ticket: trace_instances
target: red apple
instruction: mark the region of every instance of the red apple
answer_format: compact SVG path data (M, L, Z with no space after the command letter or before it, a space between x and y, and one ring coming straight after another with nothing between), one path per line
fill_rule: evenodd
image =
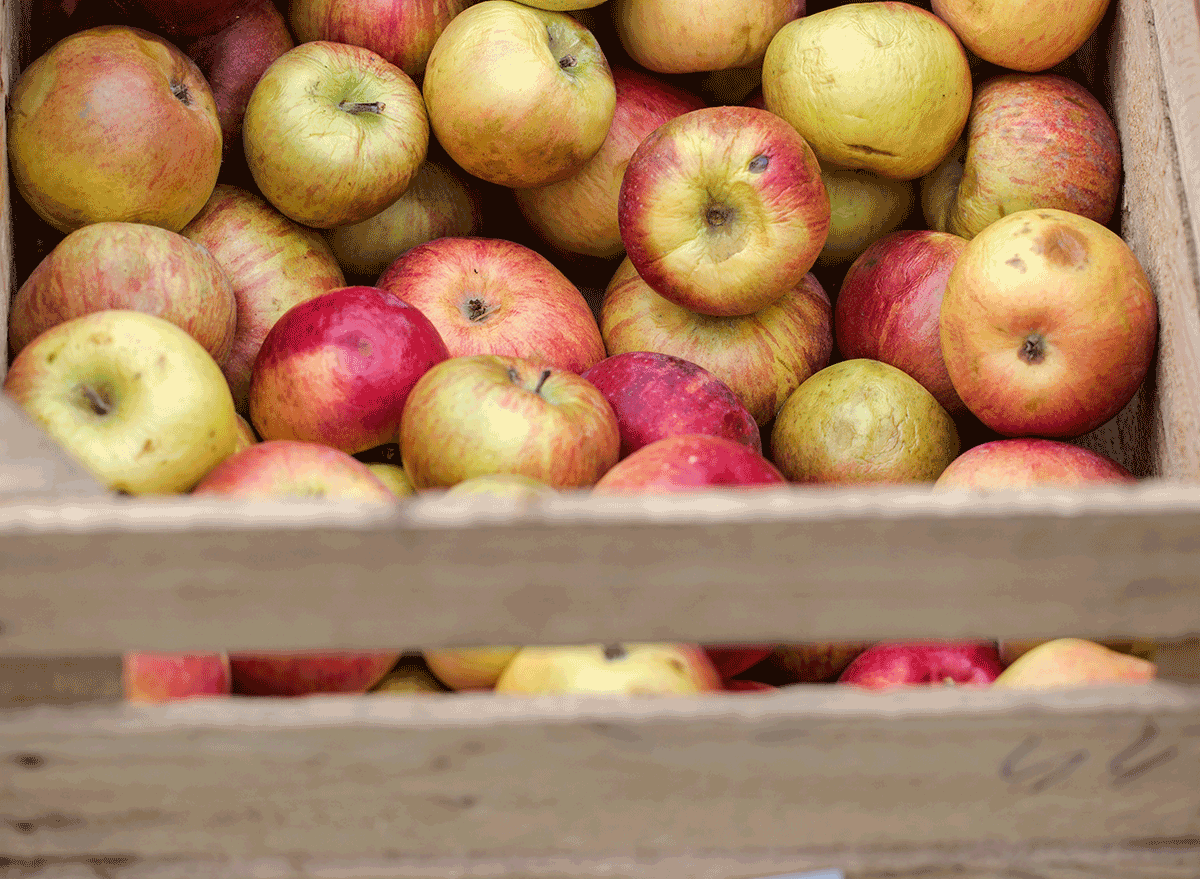
M701 98L651 75L626 67L613 67L612 75L616 91L616 103L612 121L600 150L574 174L563 180L540 187L515 190L516 203L529 224L545 239L562 250L604 258L617 257L625 250L618 223L618 201L622 178L631 156L645 137L668 120L704 106Z
M940 315L941 346L948 373L963 403L988 427L1005 436L1030 435L1059 438L1084 434L1113 417L1133 397L1153 362L1158 327L1156 296L1135 254L1117 234L1087 217L1050 208L1016 212L990 224L968 243L948 277Z
M856 657L872 646L872 642L803 642L783 644L776 648L766 662L771 679L778 679L785 683L815 683L830 682L837 678Z
M289 20L298 40L303 42L321 40L361 46L371 50L416 79L422 77L430 52L448 23L476 0L290 0Z
M665 122L641 142L631 157L622 180L618 204L618 226L629 258L645 282L663 297L690 310L710 315L733 316L752 314L778 300L803 281L824 246L831 215L830 202L815 155L809 145L789 123L773 113L752 107L722 106L691 111Z
M1086 87L1058 74L1003 74L985 80L975 89L964 139L922 183L922 207L929 227L971 238L991 222L1019 211L1036 208L1056 208L1085 216L1103 225L1109 222L1116 207L1122 172L1121 144L1115 125L1105 109Z
M739 644L714 644L702 646L704 651L727 685L732 678L748 670L771 655L774 649L773 645Z
M839 676L838 683L873 689L918 685L954 685L987 686L1003 671L995 643L988 641L888 642L874 644L856 657Z
M1138 481L1125 467L1100 453L1065 442L1039 438L1009 438L982 443L960 454L943 472L933 487L937 489L962 488L987 490L1010 488L1017 489L1036 486L1081 486L1091 484L1129 484Z
M778 691L778 687L768 683L750 679L739 679L735 678L724 681L724 689L729 692L769 692Z
M16 354L40 333L69 319L108 309L136 310L168 320L194 337L220 366L228 359L234 338L236 315L235 291L223 268L207 248L165 228L138 223L98 222L79 228L63 238L26 279L13 298L9 320L9 348Z
M95 27L66 37L36 59L18 77L9 98L7 146L16 190L42 218L63 233L99 221L142 222L178 231L203 207L217 181L222 155L221 125L211 91L197 65L172 43L146 30L120 25Z
M606 352L597 321L579 289L543 255L521 244L500 238L445 237L414 247L395 260L378 279L375 286L389 291L424 312L438 330L453 357L486 354L539 359L556 368L580 373L602 359Z
M233 693L251 696L294 697L321 694L344 693L364 693L381 681L403 655L403 651L340 651L291 653L246 651L230 653Z
M288 440L266 440L246 447L227 457L207 473L192 490L193 495L247 498L332 498L395 504L398 497L363 463L346 453L323 444Z
M180 234L206 247L218 261L234 286L237 314L232 350L222 367L239 412L248 413L248 393L253 362L269 329L290 307L345 284L344 275L328 245L317 232L291 221L259 196L247 190L225 184L217 184L208 202Z
M250 95L263 73L274 60L294 47L295 43L282 14L271 0L242 0L244 7L232 21L221 29L203 36L184 46L185 51L196 63L210 85L221 124L225 154L242 151L242 122Z
M160 30L173 39L192 38L214 33L226 27L247 9L252 0L119 0L123 6L141 10L156 25L155 30Z
M844 277L835 305L834 326L838 349L844 358L871 358L898 367L921 383L951 415L965 409L951 382L942 357L939 327L939 315L947 277L968 241L960 236L928 230L903 230L878 238L851 264Z
M674 355L702 366L730 387L762 427L771 421L788 396L808 377L828 364L833 349L832 306L823 288L811 272L784 297L750 316L720 317L699 314L670 302L648 287L627 257L619 266L608 284L601 307L600 328L609 356L634 351L651 351Z
M760 429L748 409L726 384L698 365L673 355L646 351L631 351L605 358L581 374L606 396L616 414L621 436L621 458L654 441L675 434L702 433L723 436L741 443L760 453L762 449Z
M224 653L160 653L133 651L123 655L123 684L126 701L153 703L193 697L228 696L231 691L231 670L229 657Z
M351 454L397 440L403 407L415 382L431 367L451 356L435 327L421 311L388 291L366 285L336 288L292 307L277 321L265 337L254 363L249 391L250 420L263 439L304 440L323 443Z
M485 354L451 358L432 367L419 379L410 394L401 419L399 442L403 467L416 488L449 487L480 474L506 472L530 476L555 488L580 488L593 485L618 459L620 441L616 415L600 390L577 374L539 360Z
M785 478L776 467L759 453L741 443L723 437L704 434L680 434L652 442L623 459L606 472L595 485L593 491L607 494L690 491L718 487L778 487L786 484Z

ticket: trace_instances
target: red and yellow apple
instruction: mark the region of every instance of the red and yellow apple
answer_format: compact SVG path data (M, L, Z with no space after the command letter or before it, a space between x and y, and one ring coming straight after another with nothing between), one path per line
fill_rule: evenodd
M1032 437L1022 437L989 441L975 446L962 453L944 470L935 483L934 488L940 490L956 488L980 490L1017 489L1040 486L1074 487L1101 484L1133 484L1138 479L1122 465L1101 453L1062 441Z
M397 502L398 496L364 464L345 452L320 443L289 440L264 440L232 454L208 472L192 491L192 495L238 498L308 499L325 498L392 504Z
M598 494L639 494L690 491L721 487L730 489L735 488L781 487L788 482L778 469L760 453L739 442L724 437L707 434L678 434L654 441L636 450L613 466L596 483L592 491Z

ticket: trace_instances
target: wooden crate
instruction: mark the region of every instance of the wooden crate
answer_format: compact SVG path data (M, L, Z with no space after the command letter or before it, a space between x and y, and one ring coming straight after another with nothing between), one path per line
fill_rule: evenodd
M1106 24L1084 53L1099 63L1096 85L1119 123L1126 161L1120 228L1141 259L1159 296L1162 329L1156 370L1124 413L1086 439L1148 479L1134 487L951 498L912 489L772 491L754 495L621 500L572 495L517 509L497 501L420 499L392 512L350 505L109 497L0 397L0 829L0 875L60 879L512 877L746 879L808 868L841 867L850 877L988 877L1193 879L1200 874L1200 692L1187 639L1200 633L1200 211L1200 20L1190 0L1115 0ZM236 700L143 706L121 704L118 654L125 649L402 647L613 640L786 641L912 637L1049 637L1066 634L1169 639L1160 657L1169 678L1150 685L1034 693L939 690L875 694L811 685L771 694L655 699L379 696ZM13 82L30 9L20 0L3 0L3 86ZM0 238L4 286L14 289L12 228Z

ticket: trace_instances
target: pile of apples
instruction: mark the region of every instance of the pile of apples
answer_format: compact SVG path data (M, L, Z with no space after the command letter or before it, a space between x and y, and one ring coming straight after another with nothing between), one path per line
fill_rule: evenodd
M1070 441L1108 421L1131 400L1152 365L1158 329L1155 295L1129 246L1111 228L1122 174L1117 129L1073 61L1106 12L1107 0L1007 4L726 0L697 9L671 0L96 0L38 0L33 59L14 84L8 110L8 144L25 265L10 309L7 395L104 484L124 494L350 498L396 505L421 492L537 497L562 490L615 494L812 484L914 484L934 490L1135 482L1126 467ZM699 645L643 645L671 653L652 662L699 690L725 686L749 666L724 674ZM527 647L488 685L556 675L553 660ZM390 652L359 663L354 690L376 686L403 656ZM631 663L643 647L580 646L601 670ZM966 666L1000 675L999 655ZM239 692L271 691L251 682L249 656Z

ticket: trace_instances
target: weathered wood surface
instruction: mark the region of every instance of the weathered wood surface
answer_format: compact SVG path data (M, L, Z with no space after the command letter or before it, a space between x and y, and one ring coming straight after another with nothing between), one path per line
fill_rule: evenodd
M64 864L106 856L154 866L170 876L170 862L236 861L283 865L281 875L306 875L304 863L341 864L354 875L428 875L405 868L491 857L582 863L561 875L588 875L586 863L614 857L650 861L706 854L778 863L859 853L877 868L890 849L901 856L979 846L1118 848L1128 853L1194 851L1200 830L1200 694L1193 688L1153 685L1040 694L974 690L871 694L810 685L770 696L719 696L708 699L500 698L478 693L441 697L319 697L302 700L200 701L166 706L29 710L0 715L1 857Z

